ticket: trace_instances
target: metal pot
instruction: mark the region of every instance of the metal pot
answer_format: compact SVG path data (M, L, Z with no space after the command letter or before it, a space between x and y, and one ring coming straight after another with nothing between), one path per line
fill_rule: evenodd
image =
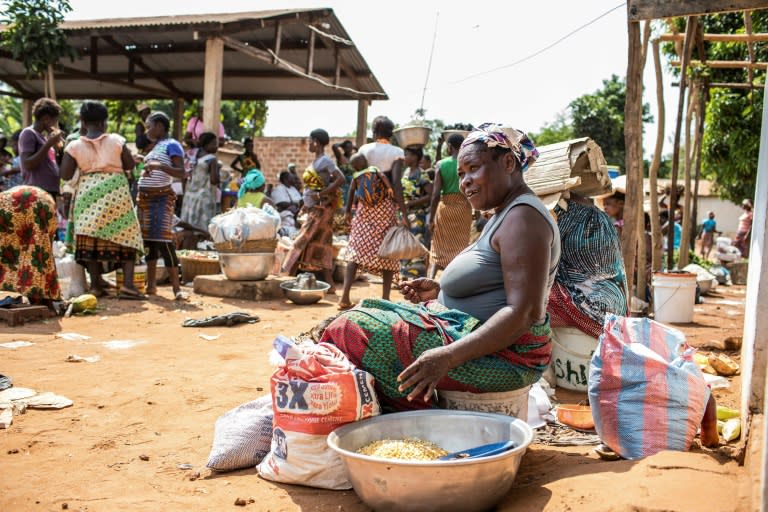
M471 512L490 509L507 494L513 483L522 458L533 437L532 429L522 420L505 415L464 411L426 410L386 414L336 428L328 437L328 446L337 452L348 471L349 477L355 491L368 506L378 511L391 510L410 512L430 510ZM374 441L385 439L415 438L435 443L450 453L490 443L515 441L515 449L485 457L444 461L415 461L386 459L355 453L358 449Z
M222 271L229 280L243 281L258 280L263 280L269 275L273 267L275 259L275 253L220 253L219 258Z
M313 289L305 289L297 288L297 281L293 280L280 283L280 286L287 298L298 305L307 305L315 303L319 301L325 296L325 292L330 288L330 284L322 281L316 281L317 288Z
M406 126L394 130L393 134L397 141L399 146L403 148L410 147L422 147L427 144L431 132L431 128L420 126Z

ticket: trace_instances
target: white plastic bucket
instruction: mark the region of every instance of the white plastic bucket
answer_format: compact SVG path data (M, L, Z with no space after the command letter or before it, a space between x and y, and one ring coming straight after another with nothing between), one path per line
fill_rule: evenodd
M569 327L557 327L552 329L552 361L551 365L555 375L557 386L567 389L585 392L587 391L590 361L598 343L597 339L586 334L577 328Z
M531 386L526 386L522 389L506 392L477 393L443 390L438 390L438 405L444 409L497 413L515 417L527 422L528 414L528 399Z
M653 275L654 320L664 323L689 323L693 321L693 312L695 301L697 275L693 273L666 273L658 272Z

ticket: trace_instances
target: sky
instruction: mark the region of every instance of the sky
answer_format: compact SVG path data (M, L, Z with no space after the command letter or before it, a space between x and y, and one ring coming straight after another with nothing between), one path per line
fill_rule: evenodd
M618 0L553 0L464 3L429 0L390 0L384 3L361 0L299 0L293 5L284 1L224 0L208 3L179 0L134 0L126 3L89 0L69 0L73 8L67 19L90 19L267 10L265 9L331 7L390 98L386 101L374 101L369 109L369 120L383 113L399 124L407 123L422 104L428 118L440 118L447 124L498 121L533 133L555 120L574 98L598 91L611 75L625 76L627 65L627 36L626 5ZM320 126L334 135L343 136L356 130L357 101L271 101L264 136L303 135ZM670 152L678 95L668 74L665 78L666 128L664 155ZM656 119L655 75L650 57L645 70L645 99ZM646 124L644 142L646 159L652 154L656 137L656 125Z

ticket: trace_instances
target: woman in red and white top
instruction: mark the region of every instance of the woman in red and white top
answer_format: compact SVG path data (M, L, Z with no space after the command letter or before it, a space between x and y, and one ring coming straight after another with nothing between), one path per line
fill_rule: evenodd
M142 230L147 264L147 293L152 294L156 293L156 266L158 257L162 257L169 274L175 299L186 300L189 296L181 291L179 273L179 261L175 251L173 231L176 195L171 186L173 178L183 179L185 175L183 158L184 150L180 143L168 135L170 124L168 116L161 112L153 112L147 119L148 124L147 135L154 142L154 146L144 159L144 169L138 183L139 188L138 199L138 215Z

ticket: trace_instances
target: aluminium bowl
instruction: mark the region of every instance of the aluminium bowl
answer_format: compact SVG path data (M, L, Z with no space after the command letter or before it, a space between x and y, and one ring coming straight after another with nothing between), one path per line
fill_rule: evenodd
M342 426L328 435L328 446L337 452L345 465L354 489L361 499L374 510L412 512L433 511L450 512L455 511L470 512L490 509L506 495L512 486L522 458L533 438L532 429L523 420L500 414L436 409L387 414ZM386 459L359 454L355 451L375 440L414 438L432 442L451 453L486 444L511 440L515 441L515 448L500 454L472 459L444 461L413 461Z
M401 148L414 147L422 147L428 143L432 129L424 126L406 126L404 127L393 130L393 134L396 139L398 144Z
M276 255L272 252L264 253L219 253L219 259L222 271L229 280L242 281L263 280L269 275L272 270Z
M317 288L311 289L305 289L295 288L296 283L295 279L290 281L281 282L280 286L283 291L285 296L294 303L298 305L307 305L315 303L321 300L325 295L326 291L330 288L330 284L322 281L316 280Z

